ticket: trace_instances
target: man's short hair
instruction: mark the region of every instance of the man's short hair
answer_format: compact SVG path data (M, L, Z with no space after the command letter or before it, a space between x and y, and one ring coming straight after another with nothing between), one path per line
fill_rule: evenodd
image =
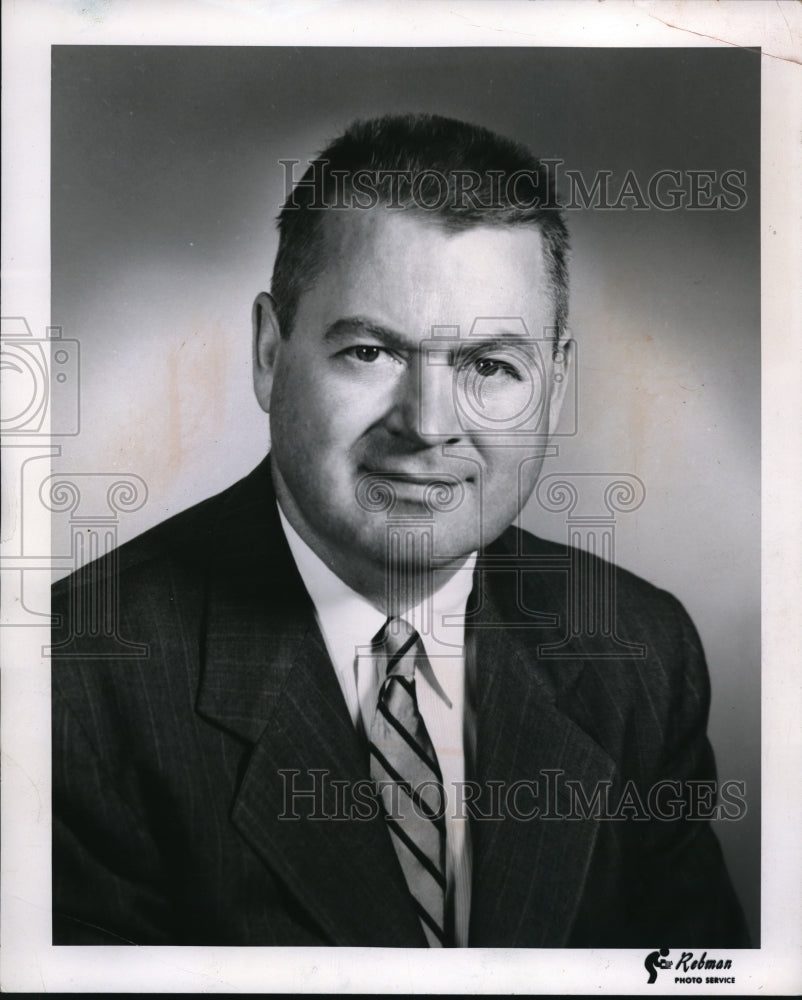
M320 153L288 196L278 217L279 243L271 287L281 333L286 338L292 329L299 300L326 265L327 240L323 224L327 212L352 207L415 211L451 233L482 225L536 228L540 230L554 305L555 340L563 336L568 306L568 233L556 199L551 173L525 146L474 124L430 114L404 114L355 122Z

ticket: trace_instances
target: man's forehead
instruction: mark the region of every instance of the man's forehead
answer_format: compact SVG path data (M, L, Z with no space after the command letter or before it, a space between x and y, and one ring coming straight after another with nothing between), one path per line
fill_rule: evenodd
M415 332L435 324L460 326L463 337L480 317L522 317L534 336L542 336L541 328L552 323L553 297L543 254L542 237L536 227L486 225L450 230L420 211L394 210L381 207L364 211L356 209L327 211L322 267L299 302L299 309L312 308L327 325L346 315L367 315L394 328Z
M433 213L379 207L363 211L356 209L328 212L325 222L325 246L321 277L329 269L340 279L369 282L373 277L390 286L406 284L408 292L418 296L436 290L445 295L450 290L464 298L467 293L472 299L481 291L491 306L495 293L507 288L521 299L521 308L532 293L548 290L549 284L542 234L537 227L483 224L455 227L447 225L447 220Z
M532 253L543 252L542 232L535 223L515 225L495 222L491 218L466 221L459 218L417 208L396 208L380 205L366 210L355 207L322 210L321 226L326 242L331 248L354 252L365 244L380 243L395 244L412 240L418 245L437 246L449 241L457 243L466 238L487 243L508 240L529 248Z

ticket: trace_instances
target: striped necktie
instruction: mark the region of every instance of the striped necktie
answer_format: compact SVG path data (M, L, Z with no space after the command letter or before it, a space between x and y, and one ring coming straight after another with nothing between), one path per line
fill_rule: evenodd
M445 919L446 878L445 873L445 806L442 776L435 752L418 708L415 687L415 667L427 658L419 634L402 618L389 618L374 640L374 647L383 678L370 734L371 776L379 791L392 841L430 947L441 947L449 943Z

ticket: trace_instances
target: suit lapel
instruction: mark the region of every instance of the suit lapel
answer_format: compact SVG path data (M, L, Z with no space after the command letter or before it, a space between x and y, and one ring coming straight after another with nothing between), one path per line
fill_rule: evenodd
M557 706L557 696L582 669L576 661L562 661L555 673L537 662L537 646L559 638L559 626L510 628L485 585L480 612L468 635L474 666L477 733L475 777L483 791L490 782L499 782L502 790L495 803L483 792L481 812L490 818L476 818L471 825L474 859L470 939L471 946L557 947L565 945L581 895L597 832L596 820L559 820L572 809L564 781L578 781L586 793L613 776L614 764L607 754ZM543 579L544 608L551 612L563 601L549 580ZM519 781L517 799L509 793ZM538 814L526 818L538 806Z
M266 462L229 494L211 543L205 649L197 701L199 715L252 745L233 805L232 820L245 840L304 909L325 940L338 945L424 946L425 940L384 823L378 815L360 820L374 808L365 783L369 776L368 758L353 726L305 591L280 528ZM479 609L467 632L476 673L473 695L477 721L475 777L483 788L498 781L507 792L515 782L541 782L539 802L523 785L517 803L524 812L536 804L546 811L544 771L560 772L552 812L566 813L565 779L579 781L586 792L613 775L613 763L604 751L559 708L559 695L582 668L578 661L562 660L557 668L538 662L537 647L560 639L559 628L547 626L511 628L492 587L481 586L477 591ZM503 818L476 819L471 825L474 852L470 942L472 946L560 946L566 942L580 898L596 834L596 822L516 818L514 804L502 799L500 812L484 798L477 803L480 813ZM561 621L566 603L543 574L545 621ZM363 791L357 803L346 792ZM315 788L316 797L296 794Z
M370 788L367 755L355 731L315 620L312 606L295 567L278 520L264 465L232 497L220 523L210 567L205 657L196 706L202 717L253 744L234 802L231 818L247 843L291 893L329 943L343 945L420 946L425 940L391 843Z

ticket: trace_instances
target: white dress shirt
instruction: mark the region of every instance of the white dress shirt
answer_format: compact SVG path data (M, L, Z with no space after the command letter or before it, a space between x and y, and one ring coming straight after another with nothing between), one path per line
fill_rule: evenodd
M464 618L466 603L471 590L476 553L472 554L463 566L426 601L404 612L403 618L419 632L430 664L416 670L418 707L435 750L442 774L446 799L446 889L454 908L456 946L467 947L470 909L471 875L471 850L468 819L460 805L464 798L457 790L466 779L465 746L473 744L474 716L465 696ZM369 734L382 679L370 644L388 617L337 577L298 535L279 509L280 519L298 571L313 602L318 623L355 728Z

